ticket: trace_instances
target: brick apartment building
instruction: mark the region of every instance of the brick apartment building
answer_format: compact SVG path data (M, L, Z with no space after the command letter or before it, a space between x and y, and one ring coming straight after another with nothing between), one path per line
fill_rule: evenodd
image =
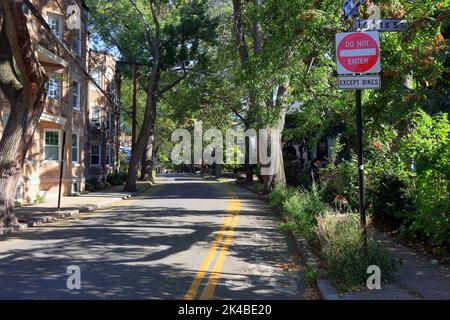
M95 170L91 170L92 162L96 158L92 151L93 136L89 136L92 132L90 117L90 102L102 100L101 94L93 91L90 87L89 81L75 61L48 33L43 27L38 24L34 16L29 12L30 23L39 35L38 57L49 78L47 85L47 96L45 107L24 164L23 173L16 192L16 199L25 203L33 202L38 196L49 198L57 195L59 183L60 163L64 159L64 166L62 190L65 196L84 191L87 176L99 174L98 179L104 178L105 171L98 171L94 163ZM82 0L33 0L33 4L47 21L54 33L67 47L85 70L89 70L89 52L87 22L88 9ZM115 138L118 142L118 130L109 131L104 136L96 137L95 144L102 145L100 152L102 165L112 162L111 169L115 166L115 156L105 159L109 152L102 153ZM68 7L76 4L80 10L81 22L81 28L68 28ZM10 108L0 91L0 113L1 117L0 136L7 124ZM107 115L102 113L100 120L102 125L108 121ZM64 131L66 135L66 140L64 153L62 153ZM117 116L110 119L115 123L111 128L116 128ZM114 63L107 61L112 65L109 71L114 75ZM113 83L107 82L104 84L114 88ZM111 89L111 95L117 92ZM106 106L103 110L109 110Z
M118 169L119 163L119 137L120 133L119 126L118 93L116 68L114 57L107 53L90 50L89 69L90 75L100 87L110 95L110 99L107 99L91 81L88 87L88 106L86 115L88 119L87 152L87 156L85 163L87 170L86 174L89 179L95 178L104 180L108 174Z

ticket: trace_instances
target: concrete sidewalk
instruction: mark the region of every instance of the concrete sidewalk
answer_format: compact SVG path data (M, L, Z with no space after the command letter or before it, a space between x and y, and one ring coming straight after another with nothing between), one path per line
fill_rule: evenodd
M146 190L151 186L146 182L142 183L138 182L137 187L137 191L133 193L123 191L123 186L111 186L99 191L72 197L64 196L61 200L61 211L57 213L57 198L53 198L40 204L34 204L14 209L19 221L19 225L6 228L0 228L0 235L22 230L27 228L36 226L56 220L78 215L79 213L88 212L98 209L107 207L117 202L130 197Z
M382 286L382 290L366 290L353 293L339 294L326 275L326 270L320 267L320 261L302 235L296 232L292 234L296 241L297 247L302 253L309 264L315 266L319 269L319 275L317 280L317 284L321 294L325 300L450 300L450 267L440 263L433 257L425 253L411 249L399 243L388 234L372 229L375 238L380 245L388 251L392 258L399 262L395 275L395 281ZM245 186L241 186L254 192L254 189Z
M396 282L383 286L381 290L364 291L356 293L340 295L337 299L352 300L424 300L450 300L450 268L440 263L430 255L409 248L396 242L390 235L379 231L375 231L374 236L378 243L388 251L391 256L400 262L396 275Z

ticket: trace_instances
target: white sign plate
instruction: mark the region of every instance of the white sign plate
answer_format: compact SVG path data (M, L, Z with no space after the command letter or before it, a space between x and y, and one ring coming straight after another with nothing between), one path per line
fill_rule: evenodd
M372 19L370 20L364 20L360 22L360 27L361 31L368 31L373 30L381 32L397 32L406 31L408 28L408 21L404 20L385 19L381 20Z
M376 75L372 76L338 76L338 85L339 89L346 90L370 89L380 89L381 85L381 80L380 76Z

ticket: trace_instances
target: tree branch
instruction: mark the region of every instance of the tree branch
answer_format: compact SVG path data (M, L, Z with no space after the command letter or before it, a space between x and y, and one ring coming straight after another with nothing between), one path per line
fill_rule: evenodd
M242 15L241 0L233 0L233 12L235 28L235 35L239 50L241 62L243 63L247 62L249 56L248 49L245 38L244 26L243 24Z
M22 84L25 90L25 97L29 102L34 101L39 88L48 80L44 70L41 66L35 53L37 48L37 39L33 39L28 30L27 19L22 10L22 1L15 0L13 1L2 1L2 5L4 25L4 34L7 34L7 39L8 45L2 44L4 50L9 46L10 52L5 52L7 56L10 53L9 61L2 66L13 73L9 74L15 78L10 77L10 85L17 86L19 82L14 70L11 59L13 55L17 66L22 76L23 80Z
M139 8L137 5L135 0L130 0L130 1L136 10L139 14L144 25L146 38L147 44L150 51L152 47L152 37L149 25L147 21L143 12Z
M160 96L169 91L178 84L186 78L187 74L184 62L182 62L182 65L183 75L176 80L170 84L159 90L158 91L157 95Z

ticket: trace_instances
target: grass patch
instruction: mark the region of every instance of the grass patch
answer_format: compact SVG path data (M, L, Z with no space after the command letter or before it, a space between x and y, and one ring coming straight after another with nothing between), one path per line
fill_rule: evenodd
M363 241L362 232L359 221L359 215L355 213L341 214L334 211L323 199L325 192L314 185L311 190L305 189L285 188L277 185L268 197L270 206L281 209L287 214L288 221L280 226L283 231L299 231L308 241L316 251L326 266L330 279L340 292L350 291L365 286L368 277L367 268L372 265L378 265L382 272L382 278L385 282L391 279L395 266L394 260L376 242L373 238L369 236L367 254L363 248ZM313 271L309 270L304 274L308 282L318 275L313 275Z

